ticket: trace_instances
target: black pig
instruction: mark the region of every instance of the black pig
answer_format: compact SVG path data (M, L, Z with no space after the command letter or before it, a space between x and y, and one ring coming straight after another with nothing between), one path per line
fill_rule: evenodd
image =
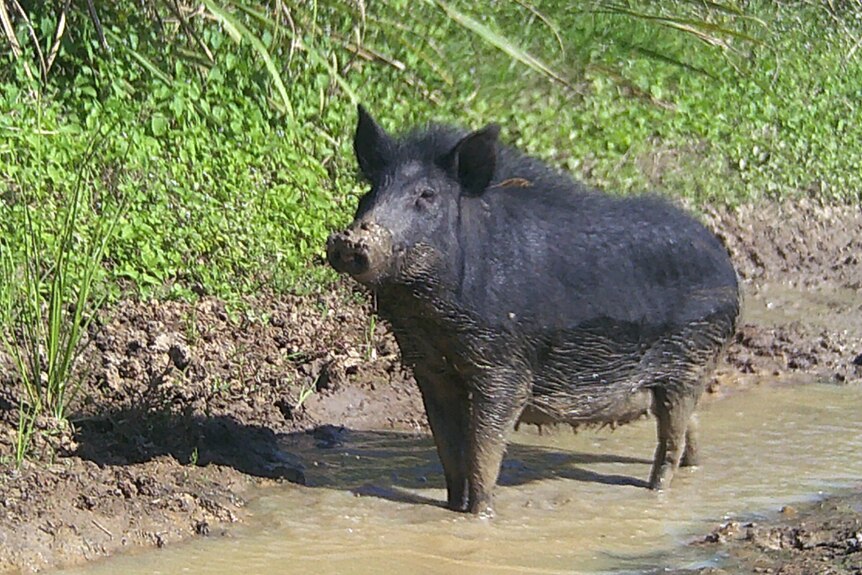
M354 148L361 171L373 187L361 200L351 228L331 235L326 246L329 263L376 292L380 315L390 322L406 365L413 369L444 470L450 508L492 514L492 498L508 436L518 422L587 424L624 423L651 410L657 419L658 443L649 484L654 489L666 488L679 465L694 465L697 450L693 414L715 360L734 331L739 309L737 277L723 245L695 219L655 196L617 198L593 190L499 143L496 125L471 133L437 126L399 138L391 137L360 105Z

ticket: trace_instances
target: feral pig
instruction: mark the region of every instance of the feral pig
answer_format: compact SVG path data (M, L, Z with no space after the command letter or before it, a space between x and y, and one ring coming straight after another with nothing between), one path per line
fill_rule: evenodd
M380 315L391 324L405 364L411 368L419 386L445 476L450 509L493 514L492 496L509 436L517 422L586 424L625 423L651 410L657 420L658 440L649 485L656 490L667 487L678 465L694 465L697 451L693 414L715 360L734 331L739 309L737 276L722 244L696 220L657 196L615 197L593 190L499 142L495 125L470 133L439 125L398 137L391 136L360 106L354 145L359 167L372 188L360 201L354 222L346 231L331 234L327 244L327 260L338 271L369 287L376 295Z

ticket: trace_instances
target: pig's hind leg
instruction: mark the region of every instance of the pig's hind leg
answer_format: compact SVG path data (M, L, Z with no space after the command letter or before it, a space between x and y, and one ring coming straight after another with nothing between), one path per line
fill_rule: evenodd
M648 376L653 382L649 387L653 395L653 412L657 421L658 442L649 483L650 489L661 490L668 487L678 467L698 465L698 421L694 412L718 357L729 335L733 330L733 321L710 320L693 323L689 328L657 345L645 359L645 364L652 367Z
M693 467L699 465L700 458L699 453L699 423L697 413L692 413L689 419L688 425L685 436L685 448L680 463L680 467Z
M669 486L675 472L683 460L689 465L693 464L697 449L696 428L697 424L693 416L699 394L694 394L687 390L679 389L670 389L666 386L661 385L653 388L654 403L653 409L657 422L658 442L649 483L650 489L663 490Z

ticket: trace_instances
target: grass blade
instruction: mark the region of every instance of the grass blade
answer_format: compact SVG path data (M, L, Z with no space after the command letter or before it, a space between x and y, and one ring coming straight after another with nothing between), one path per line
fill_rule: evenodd
M338 70L321 51L310 47L297 38L296 40L299 48L304 49L309 56L312 62L326 69L329 75L349 97L354 105L358 103L359 99L355 92ZM247 6L240 4L238 8L250 16L256 19L275 32L278 28L278 23L261 11L253 9Z
M443 11L450 19L466 29L476 34L486 42L502 51L512 58L539 73L569 88L574 88L569 82L543 62L513 43L503 36L442 0L424 0L430 4L435 5Z
M304 48L313 62L327 69L331 79L335 81L348 96L351 100L354 106L359 102L359 98L355 92L332 63L319 51L315 49L307 47L301 44L300 47Z
M294 119L294 113L292 105L279 71L275 63L262 41L249 30L242 22L221 6L217 4L212 0L203 0L204 4L215 17L226 26L232 27L241 37L249 41L255 50L261 57L280 96L286 112L290 118Z
M549 29L554 36L560 49L560 53L565 53L565 46L561 36L560 29L550 18L540 11L534 6L522 0L515 0L516 3L530 12L540 19L545 26Z
M24 59L22 59L23 53L16 36L14 27L6 6L6 2L0 2L0 24L2 24L3 32L12 51L13 56L17 59L21 59L25 73L30 81L34 78L28 62Z
M5 2L0 2L0 24L2 24L3 30L13 54L14 58L21 58L22 53L10 16L6 7Z
M710 36L707 32L728 36L756 44L761 44L760 40L752 36L739 31L703 20L665 15L653 14L637 11L624 6L610 4L592 12L598 14L622 15L645 21L651 21L663 26L676 29L690 34L712 45L729 47L726 41L716 36Z

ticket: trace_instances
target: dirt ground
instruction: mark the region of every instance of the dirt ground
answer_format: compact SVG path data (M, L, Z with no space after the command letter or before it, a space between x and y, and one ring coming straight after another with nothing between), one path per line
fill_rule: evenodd
M693 572L680 572L676 575L695 573L702 575L715 575L735 573L758 573L790 575L838 575L862 573L862 491L828 498L799 510L790 506L781 509L779 519L768 524L728 522L718 527L694 545L715 552L721 551L728 555L721 568L708 568Z
M217 534L244 517L244 501L253 486L280 481L304 482L300 464L276 447L279 435L329 424L350 428L427 431L420 398L408 374L401 370L396 348L384 325L369 321L371 308L366 298L345 284L329 294L258 297L233 310L211 297L194 303L125 301L102 314L77 369L84 382L71 411L71 427L59 428L51 420L38 421L32 460L18 470L9 460L15 441L19 399L9 359L0 355L0 468L0 572L28 573L81 562L139 546L160 546L190 537ZM746 315L710 390L755 385L759 375L798 374L850 385L862 384L862 208L826 207L804 202L784 205L748 206L733 210L708 210L701 215L729 247L744 283ZM696 545L714 546L729 557L727 569L701 572L862 574L862 488L857 492L783 514L773 525L722 525Z

